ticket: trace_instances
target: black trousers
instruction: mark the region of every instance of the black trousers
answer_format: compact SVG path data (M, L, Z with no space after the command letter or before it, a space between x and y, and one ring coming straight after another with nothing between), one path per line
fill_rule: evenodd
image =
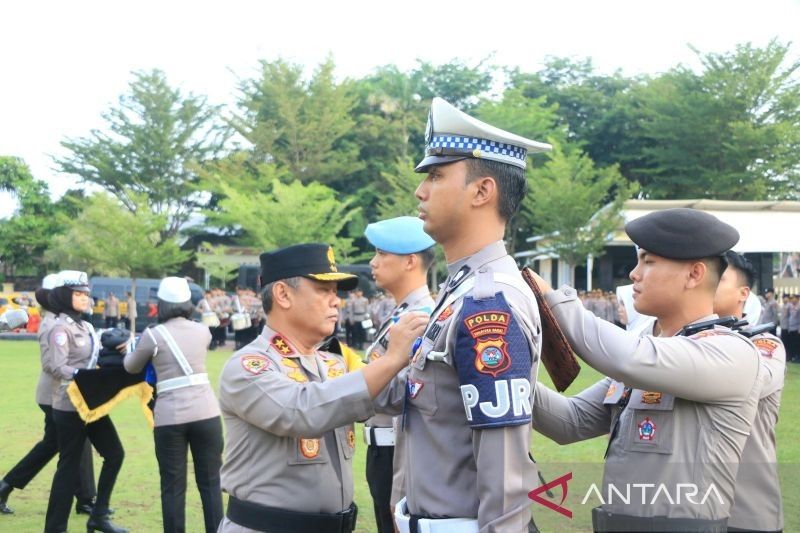
M788 331L787 337L788 339L788 343L785 343L785 347L787 354L787 358L796 358L800 357L800 332L796 331Z
M52 414L52 406L39 404L39 408L44 412L44 433L41 440L9 471L3 479L10 485L17 489L24 489L27 485L49 462L58 452L57 434ZM79 501L85 501L92 500L96 494L93 469L91 448L91 444L87 441L81 454L79 476L75 481L74 496Z
M116 328L118 324L119 320L117 317L113 317L109 316L110 317L105 317L105 327L108 328Z
M124 451L112 421L108 416L102 418L88 425L83 422L77 413L53 409L53 419L56 427L59 455L58 465L52 483L46 516L45 532L57 532L66 531L69 519L74 482L80 468L80 460L87 438L102 457L103 463L99 477L94 512L98 516L106 513L109 507L112 492L124 459Z
M367 447L366 468L366 477L374 505L375 518L379 533L393 533L394 529L393 511L391 507L391 499L393 476L393 466L394 446L379 446L371 445Z
M255 324L251 326L251 327L239 330L234 331L235 345L237 350L253 341L258 335L258 331Z
M366 333L362 325L361 321L355 321L352 326L352 342L351 346L357 349L362 349L364 344L366 341Z
M223 511L220 480L220 470L222 462L223 441L221 421L220 417L207 419L188 423L156 427L154 431L155 448L160 474L163 528L166 533L181 533L185 531L185 499L187 484L187 447L191 448L195 474L195 480L200 494L203 510L206 533L216 532L223 517Z

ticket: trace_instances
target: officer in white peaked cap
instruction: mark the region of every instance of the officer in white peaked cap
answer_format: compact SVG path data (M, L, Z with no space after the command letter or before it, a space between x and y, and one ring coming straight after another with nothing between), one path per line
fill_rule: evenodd
M424 231L443 247L449 275L441 289L430 321L410 365L378 400L385 411L402 415L403 450L407 460L404 498L395 507L395 519L400 532L435 531L526 531L533 528L528 492L538 485L536 466L530 458L532 394L540 355L541 329L537 306L503 240L507 222L519 208L526 190L526 154L547 151L551 146L493 127L465 114L440 98L434 98L429 115L424 158L415 169L427 175L416 191Z

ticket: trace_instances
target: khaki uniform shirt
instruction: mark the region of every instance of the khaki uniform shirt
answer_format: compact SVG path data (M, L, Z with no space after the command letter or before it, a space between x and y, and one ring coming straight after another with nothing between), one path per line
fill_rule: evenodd
M278 332L265 327L257 339L232 355L221 372L219 398L226 429L226 457L220 474L223 490L239 499L265 506L310 513L337 513L347 509L353 500L352 458L356 447L353 421L365 419L375 413L363 374L359 372L348 373L342 356L324 352L303 356ZM250 531L224 518L219 531L230 532Z
M57 316L49 332L46 354L43 358L47 361L49 371L59 382L53 390L52 399L52 408L63 411L76 411L66 392L67 386L73 377L74 369L95 368L100 344L98 338L92 325L88 321L75 322L71 317L62 313Z
M391 327L394 323L394 319L409 311L421 311L431 314L435 305L427 286L423 286L411 292L389 315L379 329L374 342L366 351L367 360L373 361L385 354L388 345ZM404 475L406 466L403 453L405 435L400 431L398 418L385 414L377 414L365 422L365 426L372 427L395 427L395 451L393 457L393 473L392 493L390 500L392 507L403 497Z
M49 311L42 309L43 315L38 332L38 339L40 347L40 354L42 370L40 374L36 389L36 402L40 405L52 406L52 396L55 389L61 381L57 379L47 370L50 366L48 362L45 358L49 356L49 332L55 321L56 315Z
M760 351L762 368L768 376L768 380L761 392L756 417L744 448L736 481L735 499L728 525L739 529L763 531L775 531L784 529L781 491L777 468L776 440L775 429L777 423L786 367L786 352L779 338L769 334L763 334L750 339Z
M182 424L216 417L220 415L219 406L210 384L198 384L158 393L154 411L154 426ZM161 333L151 327L142 334L134 351L124 358L124 368L131 373L139 373L151 359L159 382L186 375L179 364ZM208 328L204 326L181 317L169 319L163 324L183 353L194 374L206 373L205 363L211 336Z
M127 317L130 319L135 319L138 315L137 310L137 306L135 298L131 297L127 299Z
M608 496L611 484L624 495L628 487L637 495L626 504L623 498L609 498L602 507L605 511L630 516L664 516L672 518L721 519L728 517L733 500L737 468L754 418L764 379L757 349L748 339L720 326L689 337L640 337L596 318L582 307L573 289L567 287L548 294L545 298L576 353L591 366L609 376L572 398L566 398L538 384L534 414L534 429L562 444L606 434L612 426L618 428L609 445L605 464L602 494ZM641 491L634 484L664 485L674 501L681 484L694 484L697 489L696 504L689 502L685 496L677 506L663 492L657 497L653 487L641 504ZM631 388L626 407L619 407L626 386Z
M120 318L119 301L116 297L112 299L110 297L106 300L103 312L103 317L111 317Z
M407 394L402 453L406 461L405 491L409 513L434 518L451 517L477 519L481 532L527 531L531 516L529 493L538 483L536 465L530 460L532 385L536 380L541 342L540 320L532 292L525 284L514 261L507 253L503 241L497 241L473 255L448 266L449 274L422 342L409 367L376 400L385 411L399 414ZM472 280L475 286L447 306L450 294L459 294L459 286ZM515 284L496 282L497 275L505 276Z

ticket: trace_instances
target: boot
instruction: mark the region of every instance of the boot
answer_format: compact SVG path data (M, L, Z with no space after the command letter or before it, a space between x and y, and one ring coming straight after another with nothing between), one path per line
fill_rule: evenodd
M12 514L15 512L6 505L8 498L10 494L14 488L10 485L3 479L0 482L0 514Z
M115 525L110 519L108 513L100 516L91 515L87 523L87 533L93 533L97 531L104 533L129 533L129 530Z

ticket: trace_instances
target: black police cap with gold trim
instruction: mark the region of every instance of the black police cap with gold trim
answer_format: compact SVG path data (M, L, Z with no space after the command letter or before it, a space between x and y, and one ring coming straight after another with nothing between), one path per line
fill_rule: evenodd
M304 277L319 281L336 281L341 290L353 290L358 284L358 277L354 274L339 272L335 260L333 248L326 244L312 243L291 246L260 254L261 272L261 286L274 282L294 277Z
M739 233L735 228L706 212L688 208L674 208L653 212L629 222L625 225L625 232L637 246L647 251L666 258L679 260L698 259L722 255L739 241Z

